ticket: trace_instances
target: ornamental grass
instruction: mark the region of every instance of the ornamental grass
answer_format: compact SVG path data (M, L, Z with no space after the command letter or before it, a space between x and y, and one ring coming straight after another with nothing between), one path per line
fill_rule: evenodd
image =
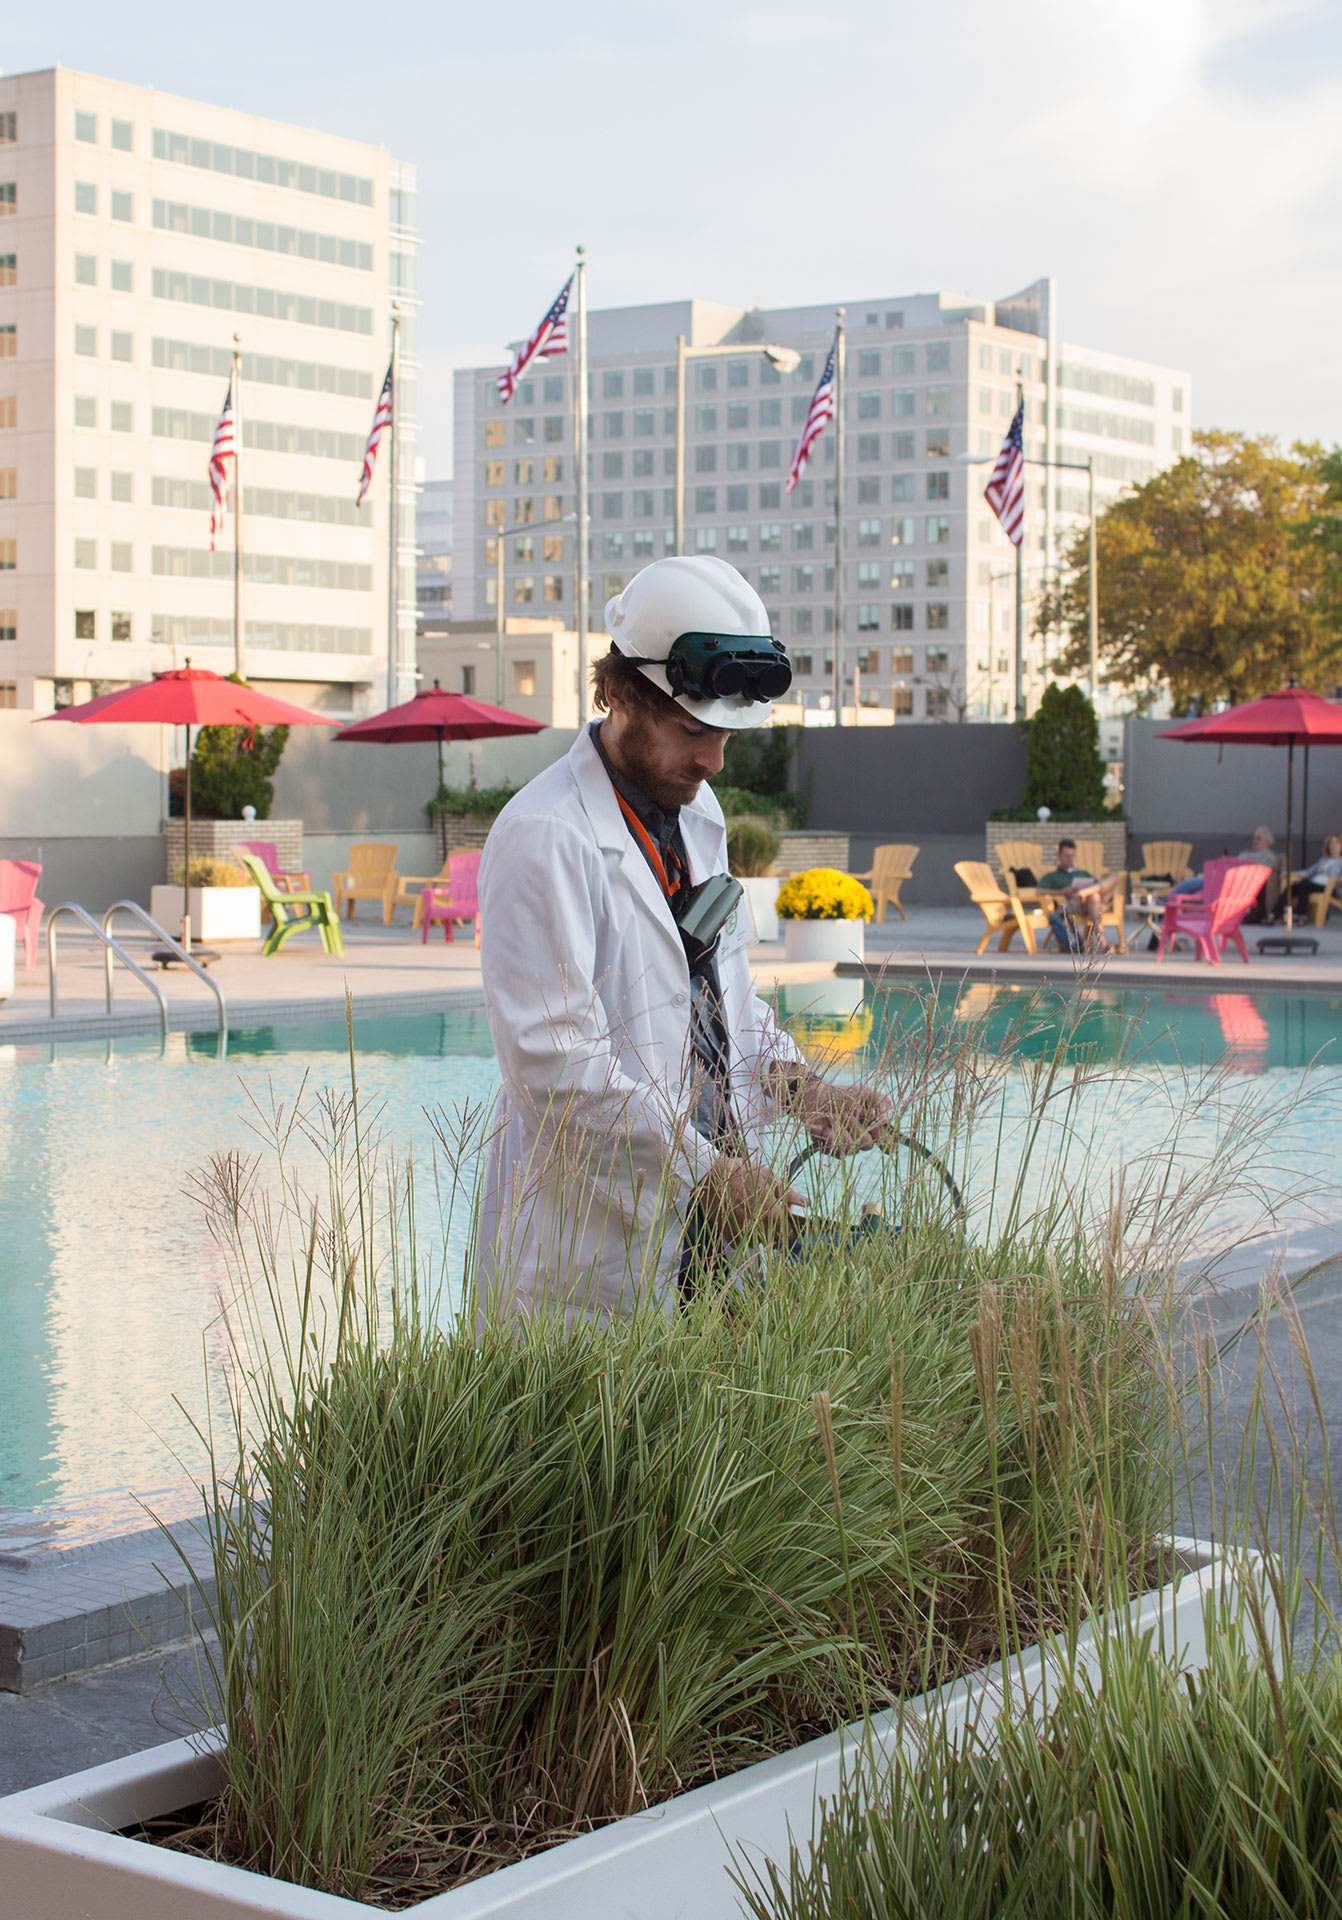
M884 1162L888 1228L849 1238L831 1192L831 1228L797 1258L767 1252L730 1287L611 1324L487 1318L449 1309L422 1228L425 1176L390 1163L353 1089L271 1119L278 1177L267 1201L250 1166L221 1160L210 1180L214 1226L235 1268L225 1328L232 1364L233 1430L209 1435L214 1472L206 1511L217 1581L215 1683L227 1728L224 1797L187 1844L264 1873L396 1909L923 1691L1162 1579L1176 1467L1178 1399L1160 1355L1182 1233L1241 1170L1223 1157L1194 1177L1151 1164L1092 1202L1059 1172L1078 1089L1100 1071L1071 1055L1066 1037L1026 1062L1019 1150L1035 1170L994 1162L987 1206L958 1213L940 1168L919 1157ZM876 1067L906 1126L961 1176L974 1132L1003 1135L1007 1043L988 1055L975 1028L952 1037L931 1017L893 1032ZM483 1115L441 1116L433 1196L445 1222L470 1204ZM325 1166L325 1191L306 1192L292 1166L303 1139ZM1174 1197L1181 1231L1160 1234L1157 1216Z

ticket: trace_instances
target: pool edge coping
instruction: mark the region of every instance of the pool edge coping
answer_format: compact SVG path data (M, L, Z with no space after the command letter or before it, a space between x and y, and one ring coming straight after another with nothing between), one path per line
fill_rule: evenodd
M0 1019L0 1045L49 1043L158 1033L159 1017L152 1007L112 1014ZM255 1027L312 1021L344 1015L346 1003L344 994L296 999L230 1001L227 1006L229 1033L246 1031ZM386 1014L484 1010L483 989L473 986L390 993L353 994L352 1007L355 1017L374 1017ZM190 1002L169 1005L169 1032L217 1032L217 1011L213 1001L206 1004Z

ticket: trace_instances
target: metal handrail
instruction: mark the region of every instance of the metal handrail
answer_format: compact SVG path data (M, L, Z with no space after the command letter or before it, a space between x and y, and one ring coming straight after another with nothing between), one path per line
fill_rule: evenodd
M102 942L107 953L107 1008L111 1012L111 955L115 954L153 994L158 1004L162 1036L166 1039L168 1031L168 1010L166 998L161 989L83 907L74 902L63 902L50 909L47 916L47 937L50 1015L54 1021L58 1012L56 920L63 913L69 914L82 924Z
M136 902L122 899L109 907L102 916L102 930L106 936L115 913L123 910L131 912L181 961L200 977L215 995L218 1004L219 1030L222 1045L226 1049L228 1034L226 999L218 983L198 961ZM110 944L105 953L107 1004L110 1013L112 1005L113 983L112 950Z

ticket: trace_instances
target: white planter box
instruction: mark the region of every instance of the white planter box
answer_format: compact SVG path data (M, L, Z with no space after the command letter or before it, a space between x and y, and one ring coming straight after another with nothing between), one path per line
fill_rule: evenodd
M0 1003L15 991L15 979L17 922L10 914L0 914Z
M260 890L254 887L193 888L191 892L191 930L193 940L208 942L235 939L260 939ZM170 885L157 885L151 888L150 914L173 938L179 938L183 909L183 888Z
M913 1746L919 1724L934 1716L952 1730L980 1711L989 1723L1006 1685L1002 1662L905 1704L903 1712L876 1716L866 1744L861 1727L842 1730L419 1904L409 1911L418 1920L606 1920L607 1916L636 1916L636 1920L739 1920L739 1904L728 1870L734 1854L785 1861L791 1840L811 1833L819 1797L830 1799L867 1750L876 1757ZM116 1829L210 1798L220 1786L217 1740L181 1740L0 1800L0 1880L10 1912L57 1920L234 1920L256 1915L318 1920L375 1913L372 1907L122 1837ZM1241 1586L1253 1578L1270 1621L1276 1619L1270 1592L1254 1560L1235 1562L1192 1540L1174 1541L1180 1570L1171 1583L1130 1603L1127 1620L1166 1659L1189 1671L1205 1666L1219 1616L1242 1612ZM1042 1700L1065 1671L1058 1642L1050 1640L1009 1663L1012 1702ZM1097 1670L1101 1633L1081 1633L1075 1669Z
M862 920L819 920L783 918L785 955L788 961L832 964L863 959L865 924Z
M755 929L755 941L760 942L777 942L780 937L780 924L776 909L777 895L783 883L782 875L742 878L741 884L745 892Z

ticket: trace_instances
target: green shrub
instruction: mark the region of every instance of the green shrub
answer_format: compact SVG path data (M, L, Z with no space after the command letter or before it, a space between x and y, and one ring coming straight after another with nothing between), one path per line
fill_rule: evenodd
M244 806L254 806L257 821L269 818L274 796L273 776L282 758L290 732L289 727L263 728L212 726L200 729L191 757L191 790L193 815L201 818L240 819ZM248 684L235 673L227 677L236 684Z
M1098 724L1093 705L1080 688L1051 682L1044 692L1037 710L1027 724L1026 783L1021 805L1032 815L1040 805L1048 805L1055 818L1085 820L1099 819L1107 809L1103 783L1105 768L1098 751Z
M243 870L228 860L211 856L199 856L191 859L191 887L230 888L250 886L254 883ZM185 866L180 863L175 870L173 884L181 887L184 883Z
M505 784L491 788L461 788L442 786L432 800L424 804L424 810L432 819L444 814L460 814L480 818L494 818L519 789L515 785Z
M722 796L725 789L752 803L736 807L737 811L762 813L765 801L795 828L805 827L810 805L810 782L801 790L794 790L790 784L791 768L797 749L799 729L788 727L766 727L730 733L725 744L723 770L716 788L725 813L731 810Z
M746 816L730 820L727 831L728 869L733 875L744 878L766 876L777 859L781 846L780 836L761 821Z
M750 817L772 826L777 824L782 814L782 809L777 801L766 796L739 788L714 782L713 791L727 819Z

